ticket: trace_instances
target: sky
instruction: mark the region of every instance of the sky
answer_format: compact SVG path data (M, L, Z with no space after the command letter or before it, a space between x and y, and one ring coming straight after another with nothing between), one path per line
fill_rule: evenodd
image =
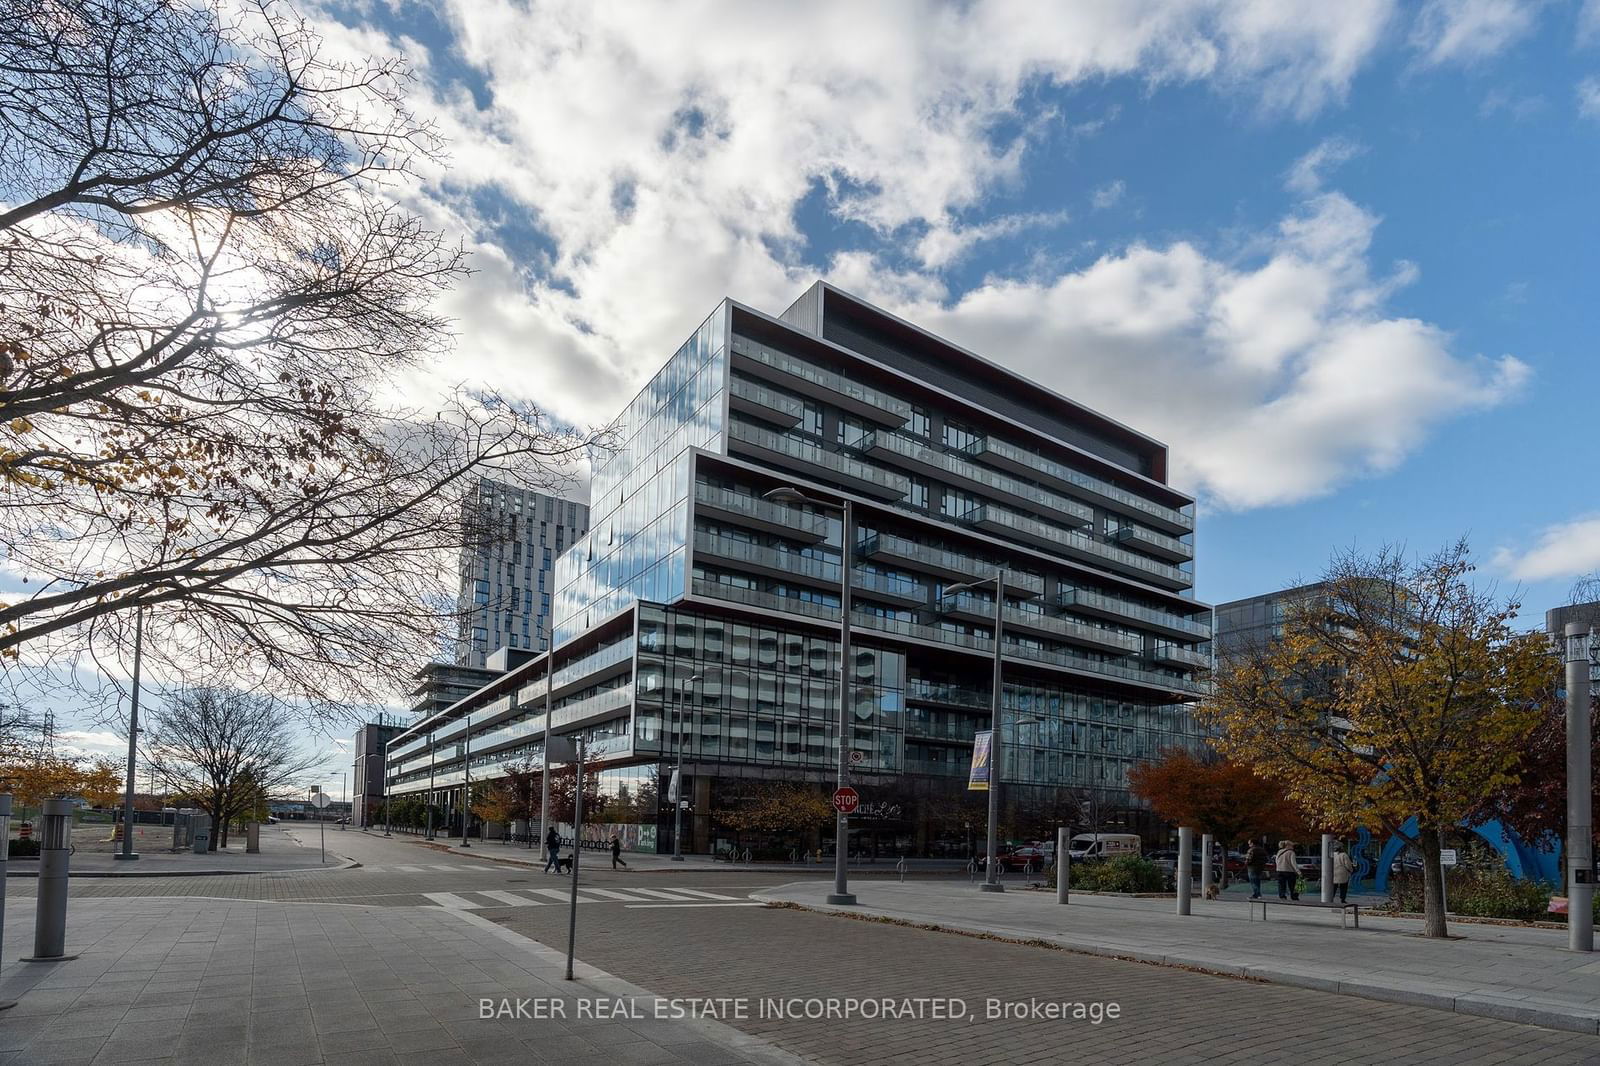
M412 105L449 139L450 165L425 167L404 202L469 248L474 274L444 299L459 338L449 373L519 393L579 425L606 422L725 295L774 313L822 277L1168 443L1175 485L1198 496L1197 597L1216 603L1315 578L1335 550L1399 544L1422 553L1467 536L1486 580L1520 597L1530 626L1600 562L1594 406L1600 391L1600 195L1600 0L1294 3L1260 0L1097 3L513 3L506 0L322 0L305 9L335 55L404 55L414 72Z

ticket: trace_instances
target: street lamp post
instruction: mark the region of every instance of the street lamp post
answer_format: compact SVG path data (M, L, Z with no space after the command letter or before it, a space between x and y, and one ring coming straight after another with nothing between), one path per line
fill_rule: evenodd
M428 741L430 752L430 782L426 804L426 818L425 839L432 840L434 836L433 825L434 821L433 814L434 801L436 749L434 745L434 734L430 731L428 735Z
M471 730L471 716L467 715L464 736L463 771L463 790L462 807L463 817L462 848L470 848L468 837L470 818L470 752Z
M1592 745L1590 733L1590 672L1591 662L1589 626L1583 623L1568 623L1564 630L1567 727L1567 824L1569 950L1589 952L1594 951L1594 932L1591 918L1595 885L1592 814Z
M550 792L550 763L552 695L554 687L553 639L547 649L545 662L546 674L545 680L546 686L544 713L543 745L541 759L542 763L541 804L541 813L539 833L537 839L539 848L543 848L549 824ZM534 842L530 839L529 847L533 848Z
M390 837L392 832L392 794L390 784L389 761L389 749L392 744L392 739L384 742L383 765L384 787L385 826L384 837Z
M674 741L676 752L676 766L671 790L674 807L674 828L672 861L684 861L681 849L681 833L683 744L681 730L682 703L684 696L684 688L700 681L703 676L697 673L686 679L685 686L679 688L679 697L675 704L674 727Z
M987 855L984 881L980 890L990 892L1004 892L1004 886L998 881L997 841L999 792L1003 767L1001 729L1004 585L1005 571L1004 567L997 569L993 577L947 587L942 595L948 596L993 584L995 603L993 622L994 651L992 673L991 746L991 769L988 794Z
M846 787L848 771L848 740L850 705L850 632L852 612L852 558L854 539L854 518L851 500L845 496L837 503L811 497L791 486L774 489L764 494L763 499L791 504L805 503L817 509L839 512L841 516L840 649L840 688L838 724L837 789ZM827 903L834 905L854 905L857 899L848 891L847 876L848 846L848 814L836 813L835 891L827 896Z
M341 805L348 805L348 791L347 786L348 782L347 778L346 771L341 770ZM344 821L340 823L340 830L344 831L347 827L350 815L346 815ZM354 805L350 805L352 810Z
M136 742L139 731L138 718L140 690L140 672L142 653L142 625L143 609L139 608L136 613L135 645L130 710L126 791L124 801L121 849L113 857L117 860L138 860L139 856L133 849L133 828L136 761Z

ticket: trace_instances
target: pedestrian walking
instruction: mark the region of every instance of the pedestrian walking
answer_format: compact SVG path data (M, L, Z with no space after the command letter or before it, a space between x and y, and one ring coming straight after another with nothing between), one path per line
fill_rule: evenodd
M1299 901L1298 886L1299 871L1294 842L1287 840L1281 840L1275 858L1275 868L1277 877L1279 898Z
M559 874L559 854L561 839L553 825L548 828L545 840L545 845L547 853L547 861L543 872L548 873L554 868Z
M617 834L613 834L610 842L611 854L613 869L617 869L619 865L626 869L628 864L621 858L621 845L620 838Z
M1263 844L1252 840L1246 855L1247 874L1252 893L1250 898L1255 899L1261 898L1262 890L1262 884L1266 869L1268 855Z
M1332 855L1332 880L1334 893L1341 903L1347 903L1349 884L1353 873L1354 863L1347 851L1342 848Z

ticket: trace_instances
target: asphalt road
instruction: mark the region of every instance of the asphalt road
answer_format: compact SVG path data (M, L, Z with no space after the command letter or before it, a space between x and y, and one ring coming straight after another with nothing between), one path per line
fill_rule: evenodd
M1116 1063L1291 1062L1303 1066L1361 1063L1600 1063L1600 1042L1594 1037L1042 948L752 904L747 894L795 876L728 871L611 871L602 856L586 857L581 870L577 955L582 960L673 1000L665 1009L699 1010L820 1063L1029 1063L1067 1061ZM328 849L364 864L354 869L293 874L73 881L74 896L193 896L465 909L558 950L566 949L569 878L494 862L499 845L485 844L470 857L433 849L412 838L335 831L328 834ZM31 881L11 879L12 895L32 894ZM849 1016L824 1017L831 1006ZM597 1042L594 1061L607 1061Z

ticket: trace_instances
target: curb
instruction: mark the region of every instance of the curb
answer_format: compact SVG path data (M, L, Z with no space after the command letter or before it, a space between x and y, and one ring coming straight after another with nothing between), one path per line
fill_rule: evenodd
M113 870L69 871L69 879L150 878L166 877L170 878L224 876L252 876L317 872L334 872L353 868L361 865L354 860L344 859L340 864L305 868L253 870L215 869L166 871L160 870ZM38 879L38 870L11 870L9 862L6 877Z
M1590 1035L1600 1035L1600 1011L1570 1011L1530 1006L1524 1001L1481 995L1451 995L1407 987L1343 981L1259 966L1220 964L1214 960L1158 953L1070 939L1064 935L946 920L924 921L863 908L799 902L762 893L751 893L749 898L771 905L779 905L819 913L887 920L934 931L950 932L960 935L994 936L1047 945L1076 953L1206 973L1494 1019Z

